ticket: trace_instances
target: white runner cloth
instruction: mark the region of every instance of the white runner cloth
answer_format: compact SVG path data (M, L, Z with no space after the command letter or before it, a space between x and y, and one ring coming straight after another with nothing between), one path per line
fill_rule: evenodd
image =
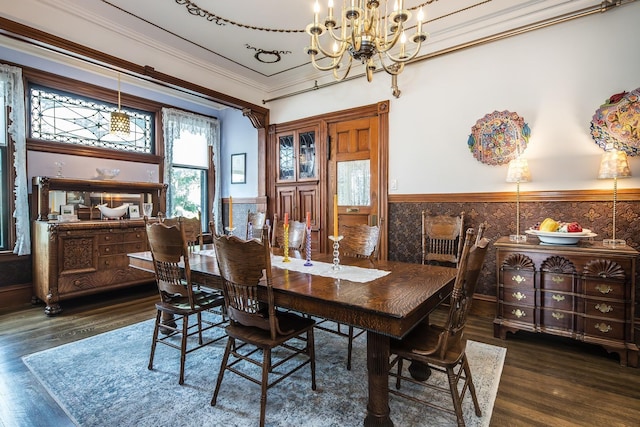
M355 266L341 265L341 270L333 270L333 264L315 261L312 260L312 266L304 266L306 259L290 258L290 261L285 263L282 256L272 255L272 267L316 275L361 283L365 283L387 275L391 272L376 269L364 268Z
M289 262L283 262L283 256L276 255L272 255L272 267L305 273L309 273L315 275L362 283L365 283L385 276L390 273L389 271L345 265L341 265L340 270L333 270L333 264L311 260L313 266L305 266L306 259L294 258L290 258ZM198 250L193 253L206 256L215 256L215 250Z

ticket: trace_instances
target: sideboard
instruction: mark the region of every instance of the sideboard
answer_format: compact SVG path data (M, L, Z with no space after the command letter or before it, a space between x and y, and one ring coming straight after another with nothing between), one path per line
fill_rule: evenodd
M576 245L543 245L534 236L525 242L511 242L508 237L502 237L495 242L497 275L497 311L494 323L494 336L506 340L506 333L523 330L562 336L602 346L608 351L619 354L621 365L638 367L638 348L634 339L634 314L636 263L639 253L629 246L607 247L600 241L583 240Z
M89 180L52 177L33 177L33 203L36 219L33 223L33 301L41 300L46 304L45 315L56 315L62 311L59 301L154 281L153 274L129 267L127 253L148 250L147 237L143 218L129 214L119 219L100 219L100 212L93 207L105 201L113 207L127 201L140 207L142 203L153 203L153 213L164 212L166 204L166 184L104 180ZM81 219L70 222L55 220L59 204L71 206ZM86 217L79 215L85 208L90 212Z

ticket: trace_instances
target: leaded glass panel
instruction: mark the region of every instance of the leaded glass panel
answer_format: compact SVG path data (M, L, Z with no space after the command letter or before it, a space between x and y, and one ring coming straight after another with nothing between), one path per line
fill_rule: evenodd
M295 173L294 164L294 142L293 135L279 136L279 180L295 180L294 171Z
M299 179L316 178L315 165L315 131L310 131L308 132L299 133Z
M153 133L154 113L138 110L121 108L121 111L129 115L131 123L131 132L127 135L110 134L110 113L118 110L116 105L81 97L76 95L39 86L30 86L30 137L35 139L133 152L148 153L153 153Z

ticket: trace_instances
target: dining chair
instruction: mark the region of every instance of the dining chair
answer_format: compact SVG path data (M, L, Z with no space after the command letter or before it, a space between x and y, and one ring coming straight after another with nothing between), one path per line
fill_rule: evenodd
M261 386L260 411L260 425L264 427L267 395L267 390L306 365L310 364L312 389L316 390L315 370L314 327L315 323L313 319L289 312L279 310L274 303L273 282L271 270L271 253L268 239L243 240L235 236L214 236L214 245L220 273L223 281L223 289L226 309L230 322L226 329L228 339L212 399L210 405L215 406L218 394L226 371L230 371L252 382ZM252 364L261 367L260 377L243 368ZM280 352L272 352L274 348L279 348Z
M306 223L294 220L289 220L289 237L288 245L289 249L300 251L304 250L306 234ZM271 234L271 246L277 248L284 248L284 223L279 222L277 215L274 215L273 228Z
M396 378L395 389L390 386L389 393L438 409L455 414L458 426L464 426L462 402L468 390L473 402L476 416L481 416L481 410L479 406L470 368L466 354L466 339L464 335L464 329L473 298L475 287L484 262L489 240L482 237L485 224L481 224L477 234L471 227L467 230L453 290L450 297L448 315L445 322L441 325L424 322L420 324L401 340L391 340L390 352L393 358L389 375ZM427 381L417 380L403 371L403 360L429 365L432 372L446 374L448 381L448 387L442 387ZM411 395L400 390L402 379L438 392L450 394L453 402L453 409L436 404L433 398L423 394ZM462 387L457 386L462 379Z
M247 224L246 239L255 238L262 239L262 230L265 226L266 218L266 212L255 212L249 211L247 215Z
M377 259L380 236L380 228L377 226L362 225L340 225L338 234L344 236L340 243L340 256L360 258ZM347 370L351 370L353 340L365 332L364 330L356 329L351 325L347 325L347 332L343 332L343 324L324 319L317 322L316 327L325 331L333 333L348 338ZM327 325L335 324L335 328Z
M213 321L212 313L203 318L202 314L223 306L225 300L221 294L208 291L193 284L191 280L191 271L189 261L189 252L184 228L160 222L149 223L145 217L145 225L149 246L151 252L160 299L156 304L156 316L148 368L152 370L156 347L158 343L180 350L180 367L179 384L183 385L186 354L222 339L223 334L211 339L204 340L203 332L221 326L225 323L224 315L220 321ZM197 335L197 344L189 345L190 338ZM190 316L196 316L194 325L189 325ZM176 337L180 338L178 346Z
M464 226L464 212L457 216L445 215L428 215L426 211L422 211L422 264L439 264L444 265L457 266L461 255Z
M168 226L177 225L184 230L188 248L192 252L196 246L203 246L203 238L201 218L200 212L198 210L197 216L193 217L180 216L168 218L160 217L160 222L161 222Z

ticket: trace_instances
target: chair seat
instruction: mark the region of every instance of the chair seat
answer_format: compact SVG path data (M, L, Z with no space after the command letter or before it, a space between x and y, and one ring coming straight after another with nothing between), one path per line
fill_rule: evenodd
M444 332L444 328L439 325L434 325L420 324L405 337L401 340L391 340L391 353L410 360L418 360L427 363L437 363L443 365L456 365L460 360L466 348L466 339L462 339L448 348L446 354L442 358L436 353L441 348L440 337Z
M188 296L182 296L172 297L169 302L160 302L156 303L156 309L182 315L218 307L222 306L224 303L224 298L222 294L205 291L200 289L193 291L195 309L191 308Z
M277 311L276 314L281 330L286 333L282 335L277 335L275 340L271 338L270 331L258 327L246 326L237 323L226 326L225 330L229 336L261 348L274 347L302 333L311 328L315 325L315 320L289 312Z

